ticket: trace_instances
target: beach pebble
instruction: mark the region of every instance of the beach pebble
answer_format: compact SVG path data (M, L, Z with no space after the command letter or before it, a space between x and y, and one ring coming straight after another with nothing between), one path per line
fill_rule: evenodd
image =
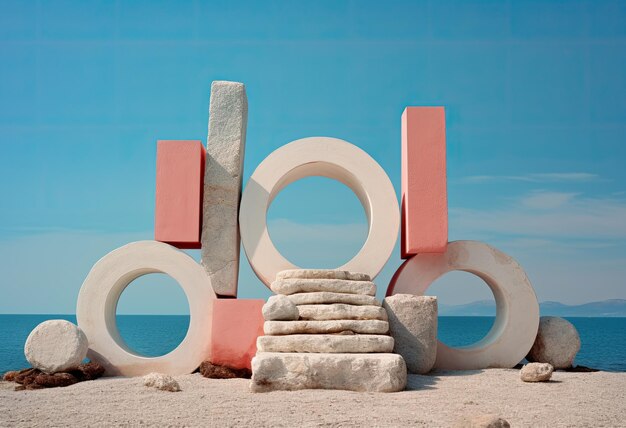
M435 364L437 349L437 320L438 310L436 297L428 296L418 296L407 294L397 294L384 298L383 307L387 312L389 319L390 334L395 340L394 352L402 355L406 363L409 373L424 374L430 371Z
M367 281L362 281L335 279L278 279L272 283L270 288L274 293L279 294L289 295L297 293L320 292L329 292L355 294L360 294L374 296L376 292L376 286L373 282Z
M342 304L335 304L321 305L302 305L298 306L300 319L307 320L380 320L387 321L387 313L384 308L376 306L361 306Z
M265 320L282 320L286 321L291 320L297 320L299 317L299 311L295 304L287 297L283 295L274 295L269 297L268 301L264 305L262 309L262 313Z
M49 320L38 325L29 335L26 341L24 349L25 357L31 365L45 373L55 373L75 368L81 364L87 355L88 347L88 341L86 336L77 326L66 320Z
M510 428L509 422L502 418L496 415L490 414L482 414L478 415L469 415L461 418L454 426L457 428Z
M571 367L581 345L579 334L575 327L568 321L562 318L545 316L540 318L538 333L534 343L526 358L530 362L550 363L556 369L565 369Z
M162 391L177 392L181 390L179 385L177 381L172 377L168 375L160 373L151 373L144 376L143 381L144 385L148 387L153 387Z
M369 275L363 273L351 272L342 270L330 269L291 269L282 271L277 274L276 279L289 279L293 278L304 279L335 279L344 280L367 281L372 281Z
M392 352L393 348L393 338L389 336L379 335L336 335L314 334L295 334L297 335L275 336L261 336L257 338L257 348L258 352L292 352L315 353L379 353Z
M401 391L405 388L407 380L406 366L401 356L394 354L323 354L317 353L259 353L252 359L252 369L253 373L250 385L251 392L264 392L278 390L325 389L346 390L364 392L394 392Z
M528 363L522 367L520 373L520 377L522 381L527 382L542 382L550 380L554 369L552 365L547 363Z
M308 334L326 334L351 332L361 334L386 334L389 329L389 322L380 320L334 320L318 321L302 320L300 321L266 321L264 324L264 334L269 335Z

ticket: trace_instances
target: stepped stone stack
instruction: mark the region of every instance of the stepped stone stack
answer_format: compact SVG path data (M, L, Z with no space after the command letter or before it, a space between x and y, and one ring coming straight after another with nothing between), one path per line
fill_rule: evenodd
M406 385L407 371L403 357L392 353L395 341L389 334L389 324L387 312L375 298L376 286L366 274L338 270L299 269L279 272L270 288L277 294L270 298L263 308L265 336L257 338L257 353L252 362L251 391L256 392L307 389L336 389L372 392L393 392L403 390Z

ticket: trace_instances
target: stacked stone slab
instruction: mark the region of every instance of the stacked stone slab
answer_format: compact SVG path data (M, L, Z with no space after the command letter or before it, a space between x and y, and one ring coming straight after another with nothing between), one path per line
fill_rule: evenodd
M256 392L279 390L318 389L337 389L373 392L393 392L403 390L406 384L406 367L403 357L393 353L394 339L388 335L389 327L387 312L375 298L376 287L368 275L338 270L318 270L299 269L279 272L270 289L277 294L269 299L263 309L265 335L257 338L257 353L252 362L251 391Z

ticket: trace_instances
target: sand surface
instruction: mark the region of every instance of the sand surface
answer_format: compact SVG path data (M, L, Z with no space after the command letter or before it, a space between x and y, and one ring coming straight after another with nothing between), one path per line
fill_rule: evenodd
M243 379L225 380L205 379L198 374L176 377L183 391L174 393L160 391L143 386L141 378L106 378L62 388L32 391L13 391L15 384L0 381L0 426L204 426L274 426L293 427L316 426L452 426L464 415L497 414L510 422L512 427L529 426L561 426L626 427L626 373L555 373L551 382L531 384L520 381L518 370L491 369L482 371L436 373L428 376L410 375L408 389L404 392L388 394L317 390L255 394L248 392L248 381Z

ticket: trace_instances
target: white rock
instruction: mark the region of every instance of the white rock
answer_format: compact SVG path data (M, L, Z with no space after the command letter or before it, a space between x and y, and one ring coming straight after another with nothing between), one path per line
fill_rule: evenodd
M264 324L264 334L269 335L311 334L325 334L349 332L360 334L386 334L389 329L389 322L378 320L328 320L326 321L266 321Z
M297 306L292 303L292 301L283 295L272 295L263 306L262 311L265 320L298 320L299 316L299 312Z
M541 382L550 380L554 369L552 365L547 363L528 363L522 367L520 373L520 377L522 381L527 382Z
M336 293L332 292L310 292L306 293L298 293L287 296L295 305L314 304L321 304L342 303L354 305L358 305L381 306L381 302L377 300L374 296L359 294Z
M202 264L209 275L216 295L237 296L237 289L240 242L238 219L238 214L241 195L243 166L247 122L248 106L245 86L239 82L213 81L211 88L209 127L207 142L207 154L205 168L203 203L202 248L201 252Z
M380 320L387 321L387 313L384 308L376 306L359 306L343 304L335 304L321 305L303 305L297 306L300 315L300 319L307 320Z
M556 369L564 369L572 366L574 359L580 348L581 343L579 335L575 327L568 321L562 318L554 317L541 317L537 336L533 345L526 358L530 362L536 362L549 363Z
M397 294L384 298L383 305L389 317L390 333L395 340L394 352L402 355L405 360L409 373L422 374L429 372L435 364L438 344L437 337L437 298L430 296L418 296L407 294Z
M298 279L337 279L346 280L367 281L371 281L371 277L364 273L351 272L343 270L329 269L291 269L282 271L277 274L276 279L289 279L293 278Z
M257 338L257 352L264 352L314 353L388 353L392 352L394 344L393 338L389 336L379 335L338 335L316 334L295 334L297 335L275 336L261 336Z
M29 335L25 343L24 352L27 360L32 366L46 373L54 373L74 368L81 364L86 357L88 350L88 339L79 327L66 320L48 320L38 325Z
M331 279L278 279L272 283L270 288L277 294L291 295L297 293L320 292L330 292L354 294L360 294L374 296L376 292L376 286L373 282L367 281L339 280Z
M169 375L160 373L151 373L144 376L143 379L144 385L148 387L153 387L162 391L177 392L181 390L179 384L174 378Z
M324 389L336 389L363 392L394 392L401 391L405 388L407 379L406 367L402 357L396 354L308 354L286 353L262 353L256 355L252 361L252 377L249 389L254 392L264 392L278 390Z

